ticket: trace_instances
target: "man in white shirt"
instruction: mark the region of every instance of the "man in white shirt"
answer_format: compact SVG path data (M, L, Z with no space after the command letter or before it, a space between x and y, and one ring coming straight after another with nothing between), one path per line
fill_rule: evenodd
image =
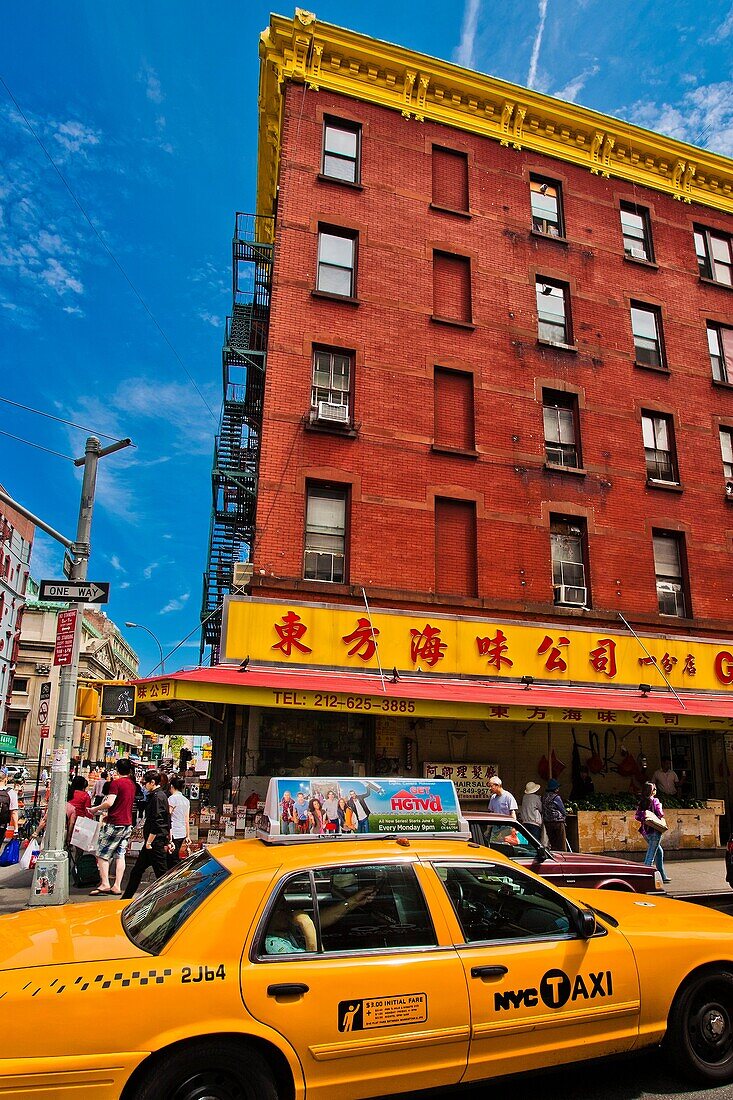
M488 806L489 812L506 815L516 819L518 806L517 801L511 793L503 789L502 780L497 776L492 776L489 781L489 785L491 793Z
M8 842L16 836L18 827L18 796L14 787L8 785L8 771L4 766L0 771L0 855Z
M171 837L172 849L168 854L168 865L169 869L173 867L178 863L180 850L183 843L190 844L189 829L190 801L183 794L184 781L179 775L173 775L170 780L171 793L168 800L168 804L171 817Z
M672 769L672 762L670 757L663 757L661 763L661 768L656 771L653 775L651 781L657 787L658 791L670 796L676 796L678 787L680 780L678 776Z

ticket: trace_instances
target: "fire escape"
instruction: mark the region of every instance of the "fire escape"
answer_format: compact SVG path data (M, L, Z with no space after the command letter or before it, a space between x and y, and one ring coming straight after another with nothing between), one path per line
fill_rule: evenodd
M212 504L207 572L204 577L202 612L201 660L206 647L210 647L211 664L216 663L219 651L223 600L234 588L242 586L243 580L235 576L235 565L249 561L254 538L269 316L273 245L264 241L271 233L272 218L237 213L233 243L233 312L227 319L222 357L223 379L223 405L219 431L215 441L212 475Z

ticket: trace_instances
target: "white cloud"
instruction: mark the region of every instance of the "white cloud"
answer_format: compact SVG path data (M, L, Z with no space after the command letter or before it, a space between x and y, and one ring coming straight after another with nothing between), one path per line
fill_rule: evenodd
M46 266L38 273L40 278L61 296L68 291L83 295L84 289L82 282L54 257L47 257Z
M153 562L146 566L143 570L143 575L145 579L150 579L154 571L159 568L160 564L159 562Z
M211 325L216 328L222 327L222 317L207 311L203 311L198 314L200 319L206 323Z
M544 31L547 9L548 0L539 0L539 23L533 45L526 85L530 88L533 87L536 79L539 54Z
M684 93L678 104L638 102L634 104L625 112L632 121L649 129L663 133L673 138L713 150L727 156L733 155L733 81L724 81L691 89Z
M707 41L710 44L716 44L729 37L733 34L733 6L731 6L729 13L718 27L714 29Z
M467 68L475 68L475 45L480 7L480 0L466 0L461 32L461 40L453 55L453 59L457 64Z
M160 80L156 71L150 66L146 64L138 75L138 80L144 84L147 98L153 103L158 104L163 102L164 97Z
M57 542L39 530L36 530L33 542L30 561L31 576L36 580L62 578L63 549Z
M110 563L113 569L120 572L126 572L120 561L118 554L113 554L110 558Z
M77 306L66 306L62 308L64 313L77 316L84 317L85 315L84 311Z
M584 87L589 78L594 76L600 71L598 65L594 64L575 77L561 89L553 93L554 97L570 102L575 102L578 95Z
M182 610L190 597L190 593L186 592L176 599L170 600L159 612L161 615Z
M53 135L54 140L59 143L66 152L71 153L85 152L89 147L100 144L100 133L78 121L69 121L60 123L55 123L56 131Z

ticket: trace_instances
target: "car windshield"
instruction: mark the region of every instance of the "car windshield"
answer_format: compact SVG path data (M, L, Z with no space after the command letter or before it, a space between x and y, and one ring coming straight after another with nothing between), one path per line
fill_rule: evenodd
M482 821L478 823L480 841L492 849L512 858L537 858L540 844L524 830L519 822L513 821L508 824Z
M230 873L204 849L194 856L183 861L178 868L158 880L128 906L122 916L123 928L130 939L140 948L154 954L159 953L175 933L196 909Z

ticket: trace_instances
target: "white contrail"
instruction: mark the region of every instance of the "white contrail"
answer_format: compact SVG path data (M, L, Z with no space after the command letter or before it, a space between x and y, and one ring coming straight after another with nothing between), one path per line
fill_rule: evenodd
M533 46L529 69L527 80L527 87L533 87L536 76L539 53L544 30L548 0L539 0L539 10L540 20Z
M454 54L454 59L456 63L464 67L471 68L475 67L474 62L474 51L480 5L480 0L467 0L462 26L460 43Z

